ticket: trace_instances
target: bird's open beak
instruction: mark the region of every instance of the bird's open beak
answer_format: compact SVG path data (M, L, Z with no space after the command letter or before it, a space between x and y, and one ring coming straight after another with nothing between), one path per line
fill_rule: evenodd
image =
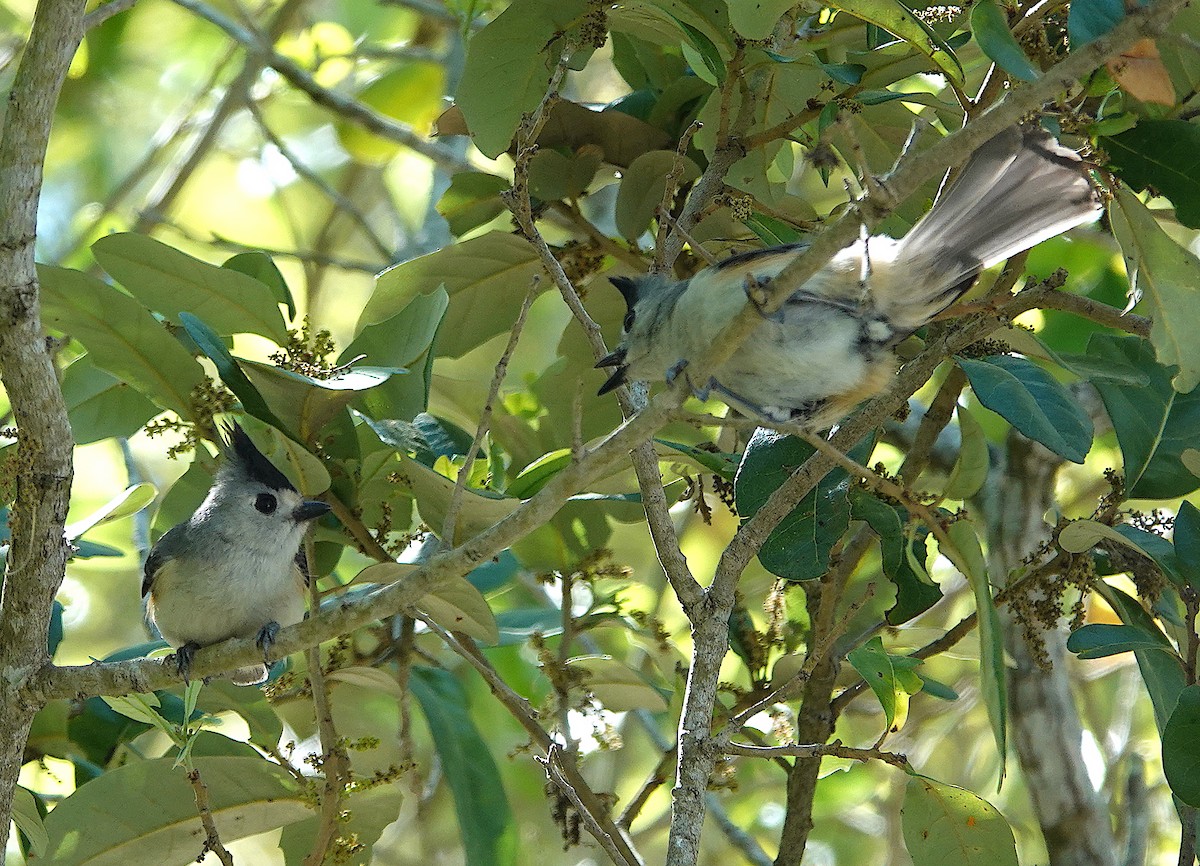
M620 386L626 384L627 380L628 367L623 365L618 367L598 391L597 395L603 395L608 393Z
M301 523L321 517L330 511L330 506L324 502L312 500L308 500L302 502L294 511L292 517L297 523Z

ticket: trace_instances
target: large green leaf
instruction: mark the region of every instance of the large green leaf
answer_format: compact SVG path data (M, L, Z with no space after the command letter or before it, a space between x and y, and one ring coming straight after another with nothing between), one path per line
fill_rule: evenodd
M880 637L876 636L847 654L847 659L879 700L885 714L885 731L891 729L896 717L898 684L891 660L884 648Z
M1122 454L1127 492L1132 498L1169 499L1185 495L1200 486L1200 480L1186 469L1182 461L1182 452L1194 446L1200 436L1200 390L1181 395L1172 385L1171 372L1154 359L1154 352L1149 342L1139 337L1096 334L1089 341L1088 354L1115 369L1126 369L1146 376L1149 383L1140 385L1118 380L1093 380L1112 422Z
M181 324L200 350L215 364L222 381L241 402L244 411L276 428L285 429L286 425L273 413L262 396L248 378L217 334L201 319L186 311L179 314Z
M1191 392L1200 381L1200 340L1195 339L1200 330L1200 259L1169 236L1160 226L1152 212L1127 188L1118 187L1115 205L1109 209L1114 234L1120 244L1130 280L1130 297L1141 300L1152 319L1150 338L1159 362L1166 366L1179 366L1172 383L1175 389L1185 393Z
M363 367L348 370L328 379L317 379L269 364L243 359L236 359L239 366L276 416L303 441L311 442L338 413L342 411L359 395L386 382L395 370Z
M173 769L173 757L150 760L136 760L98 776L61 801L45 820L50 839L47 861L60 866L119 866L132 863L188 863L201 851L205 834L197 814L193 791L182 770ZM262 758L236 757L199 757L194 760L208 791L212 815L225 843L274 829L312 816L301 785L283 768Z
M411 669L409 686L427 720L442 767L454 798L467 866L507 866L516 862L517 827L513 819L499 773L488 745L472 721L466 694L450 672L419 665Z
M1152 188L1156 193L1168 197L1174 205L1176 218L1187 227L1200 228L1200 126L1183 120L1158 120L1143 118L1133 128L1118 135L1101 138L1100 143L1109 157L1109 167L1131 187L1141 190Z
M899 0L842 0L831 5L885 30L908 43L931 60L954 81L962 82L964 78L963 67L948 44L913 13L911 9Z
M1135 650L1156 650L1171 652L1169 644L1163 644L1161 633L1151 634L1134 626L1096 623L1084 625L1070 634L1067 643L1067 649L1082 659L1095 659Z
M1000 415L1025 435L1039 442L1058 455L1077 463L1082 463L1092 444L1093 426L1088 415L1066 389L1040 367L1025 359L1006 355L996 355L983 360L958 357L958 362L968 377L975 395L983 405Z
M282 344L286 339L286 327L272 289L263 282L231 268L224 268L204 262L145 235L133 233L118 233L103 237L93 244L92 251L100 265L135 297L152 310L177 321L180 311L188 311L209 323L219 334L256 333Z
M1068 16L1068 33L1072 50L1076 50L1085 44L1105 34L1123 19L1125 12L1124 0L1074 0L1070 5Z
M1200 807L1200 686L1191 685L1181 691L1176 705L1162 733L1162 755L1163 771L1173 794L1189 806Z
M62 386L63 396L67 406L72 433L76 444L82 445L112 437L128 437L161 412L160 408L129 384L96 367L90 355L84 355L72 363L63 374Z
M879 539L881 551L881 563L884 573L894 584L896 591L896 603L887 611L886 620L893 625L905 623L927 610L943 597L942 591L931 579L926 568L928 530L922 526L912 526L906 531L905 521L907 515L902 506L890 505L865 492L857 491L851 494L851 517L866 522Z
M535 276L542 273L540 262L530 243L515 235L502 232L492 232L395 266L379 275L375 291L367 303L359 320L360 334L368 326L383 322L401 311L418 295L429 294L444 286L450 300L442 324L436 349L440 356L458 357L495 336L508 331L514 322L497 315L497 311L518 309ZM543 278L543 288L550 282Z
M41 288L42 317L45 324L69 334L87 347L94 364L132 386L154 402L187 418L191 417L190 394L205 379L202 367L138 301L97 279L79 271L39 265L38 272Z
M585 0L516 0L470 40L465 67L455 101L462 111L476 146L492 159L507 150L524 113L533 110L544 96L561 44L556 38L573 20L583 15L587 7Z
M623 174L615 206L615 218L618 229L625 238L636 239L644 233L655 215L664 195L667 174L671 171L678 157L674 151L661 150L648 152L638 156ZM693 161L685 157L683 161L683 173L679 181L686 183L693 181L699 176L700 170Z
M1111 606L1125 625L1136 627L1141 634L1154 636L1161 644L1161 651L1135 648L1133 652L1151 701L1158 730L1162 733L1183 689L1187 685L1183 668L1179 661L1172 644L1152 617L1136 599L1102 581L1098 581L1094 586L1099 595Z
M902 827L906 848L914 863L924 866L1018 866L1016 844L1010 825L996 808L970 791L914 774L908 783L901 812Z
M414 296L402 310L379 323L366 326L339 356L339 364L344 364L364 354L364 363L377 366L409 369L409 374L392 377L378 386L362 393L355 405L373 418L410 420L427 408L431 353L440 324L449 305L449 295L440 287L430 294Z
M818 578L828 569L830 552L848 528L850 512L848 497L849 477L843 469L835 468L822 479L773 530L759 551L759 560L768 571L789 580L808 580ZM734 482L737 510L744 520L751 518L781 484L814 453L812 447L797 438L758 428L748 444ZM866 441L853 449L857 456L868 454L872 443Z
M1013 77L1026 81L1033 81L1040 77L1040 70L1032 64L1010 30L1006 16L993 0L979 0L972 9L970 19L972 31L976 41L987 56Z
M967 579L975 599L980 643L980 685L1000 759L1000 779L1003 780L1006 754L1006 734L1007 702L1003 639L1000 623L987 574L985 561L976 531L969 521L959 520L949 526L948 537L952 547L942 546L942 553L947 556Z
M738 2L729 3L730 22L738 33L747 39L754 40L765 39L771 35L782 14L796 5L795 0L755 0L755 2Z

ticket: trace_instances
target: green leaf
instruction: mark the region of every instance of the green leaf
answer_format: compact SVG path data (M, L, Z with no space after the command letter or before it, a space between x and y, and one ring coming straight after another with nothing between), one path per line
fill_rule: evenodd
M1164 774L1174 795L1189 806L1200 806L1200 686L1193 685L1181 690L1177 703L1162 733L1162 758Z
M82 356L68 366L63 374L62 391L67 406L72 435L77 445L83 445L113 437L130 437L147 422L161 413L161 409L128 383L97 367L90 354Z
M505 490L506 495L520 499L526 499L534 495L552 478L572 463L573 459L571 449L558 449L542 456L521 470Z
M831 5L885 30L908 43L931 60L954 81L961 83L964 79L963 68L950 46L927 25L914 15L912 11L899 0L844 0Z
M999 618L992 595L986 571L986 563L974 528L968 520L957 520L948 528L948 537L953 546L947 550L944 545L942 551L967 579L974 595L978 617L980 645L981 690L999 754L1000 782L1004 778L1006 751L1006 721L1007 705L1003 639Z
M1011 76L1026 81L1036 81L1040 76L1040 70L1032 64L1010 31L1007 18L993 0L979 0L971 10L970 24L976 41L985 54Z
M480 172L464 172L453 175L449 186L438 201L436 209L447 222L452 234L457 237L491 221L508 210L499 194L510 188L511 184L507 179L492 174Z
M1183 689L1186 685L1184 671L1175 654L1174 647L1151 616L1136 599L1102 581L1094 583L1094 588L1113 609L1125 624L1136 627L1143 634L1156 635L1164 652L1134 648L1134 655L1151 700L1158 731L1162 733Z
M529 169L530 192L533 197L545 201L576 199L583 195L594 179L603 159L604 152L598 145L585 145L569 155L553 150L539 150L530 162Z
M648 152L638 156L623 174L615 206L615 218L617 227L623 236L632 240L640 237L647 229L663 199L667 175L672 169L678 156L674 151L659 150ZM690 159L684 156L681 182L688 183L699 177L699 167Z
M1188 501L1182 501L1178 510L1174 523L1172 543L1176 556L1176 562L1182 576L1195 589L1200 589L1200 509Z
M447 292L439 287L429 295L417 295L399 312L383 321L364 327L339 358L340 365L364 354L366 363L384 367L402 367L411 370L410 375L394 376L377 387L363 393L355 405L374 417L382 419L410 419L427 409L433 346L449 302Z
M914 863L930 865L953 864L957 866L1018 866L1015 838L1010 825L996 808L970 791L914 774L908 783L901 812L902 827L906 848Z
M944 487L943 494L950 499L965 500L975 495L986 481L990 465L988 446L986 436L980 424L965 407L959 405L954 408L958 418L961 437L959 454Z
M1148 376L1149 384L1135 385L1114 380L1093 380L1113 424L1123 459L1126 489L1131 498L1168 499L1180 497L1200 487L1200 479L1188 472L1181 461L1184 451L1194 446L1200 426L1200 390L1181 395L1172 385L1171 373L1156 361L1149 342L1139 337L1096 334L1089 340L1088 353L1117 369L1129 369Z
M390 318L403 309L418 295L431 293L444 286L450 299L436 348L439 356L458 357L499 334L508 332L513 323L495 314L495 310L519 307L535 276L542 274L542 266L532 246L522 238L505 232L492 232L395 266L379 275L376 287L359 320L359 331ZM549 281L542 279L545 288Z
M156 709L161 705L155 693L149 693L115 697L100 696L102 701L119 714L135 721L166 729L169 728L169 724Z
M822 479L773 530L759 552L759 560L768 571L788 580L806 580L818 578L828 570L830 552L849 526L848 473L836 467ZM748 443L734 482L737 510L744 520L750 519L767 501L770 496L813 452L812 447L797 438L758 428ZM851 452L855 454L869 453L872 442L865 440Z
M669 705L662 691L651 683L646 677L623 662L608 655L591 655L573 658L568 661L569 669L582 672L582 686L594 694L604 707L614 712L623 712L641 709L657 712L665 711Z
M18 828L28 841L30 853L37 859L44 856L49 843L49 838L41 814L38 809L35 796L27 789L18 785L14 792L12 804L12 818Z
M1068 11L1068 32L1071 50L1076 50L1091 41L1107 33L1124 18L1125 8L1123 0L1073 0Z
M70 540L78 538L96 526L133 515L153 502L157 495L157 489L152 483L144 482L131 486L85 518L70 524L65 528L66 537Z
M796 5L796 0L755 0L755 2L733 2L729 4L729 19L734 29L743 37L750 40L766 39L771 35L782 14Z
M194 860L203 831L197 815L193 792L183 772L172 769L172 757L149 760L137 760L109 771L85 784L60 802L45 820L49 841L47 860L59 866L98 866L103 863L184 863ZM199 757L193 760L208 790L211 812L225 843L284 826L312 816L299 783L283 768L262 758L237 757Z
M586 11L586 0L516 0L471 39L461 80L454 103L462 110L476 146L487 156L495 158L507 150L524 113L535 109L544 95L561 46L557 38L568 25Z
M883 502L868 493L857 491L850 496L852 518L865 521L879 539L883 571L896 587L896 602L886 615L888 624L898 625L911 620L931 607L942 598L942 591L931 579L925 567L927 555L926 541L928 529L911 523L907 532L904 521L908 514L902 509Z
M233 270L251 277L266 285L271 291L276 303L286 305L289 320L295 320L296 316L295 302L289 287L281 273L269 255L258 251L251 251L234 255L222 264L223 268Z
M179 313L181 324L197 346L216 366L222 382L237 396L246 412L279 429L283 429L287 426L275 416L261 395L246 376L218 335L200 319L187 312Z
M517 826L513 819L497 768L488 745L472 722L466 695L457 680L448 672L417 665L411 669L409 685L425 716L444 772L454 798L466 861L471 866L509 866L516 863Z
M133 233L117 233L100 238L92 246L93 254L104 269L146 307L172 319L178 319L180 313L185 310L206 321L220 334L255 333L282 344L287 338L286 327L272 291L266 284L235 270L224 268L204 262L145 235Z
M1144 303L1152 320L1150 336L1158 361L1165 366L1179 366L1172 387L1183 393L1191 392L1200 382L1200 343L1195 338L1200 329L1200 259L1175 241L1162 229L1151 211L1127 188L1118 187L1114 207L1108 208L1114 234L1121 247L1130 281L1130 297Z
M689 457L704 469L728 481L732 481L736 473L738 455L709 450L682 443L674 442L659 438L654 438L655 442Z
M1039 442L1058 455L1077 463L1083 462L1091 446L1093 430L1089 417L1067 390L1040 367L1024 359L1005 355L998 355L982 360L957 357L957 361L968 377L975 395L983 405L1000 415L1022 433Z
M401 460L400 482L412 491L422 518L440 537L456 482L404 455ZM487 494L465 486L462 492L452 539L446 539L456 545L493 525L519 507L521 499Z
M1102 138L1100 143L1109 157L1109 167L1129 186L1138 190L1153 189L1156 194L1166 196L1175 205L1175 215L1179 222L1191 228L1200 228L1200 127L1184 120L1158 120L1142 118L1134 128L1117 135Z
M1158 650L1172 652L1169 646L1162 643L1160 634L1149 634L1134 626L1109 624L1087 624L1072 632L1067 641L1067 649L1076 654L1081 659L1095 659L1135 650Z
M442 95L445 91L445 67L439 62L420 59L393 59L388 66L388 71L367 83L357 95L359 101L383 115L405 123L421 135L426 135L443 109ZM337 133L340 143L355 160L368 165L381 166L392 160L403 147L400 143L368 131L360 124L344 120L337 123Z
M186 418L191 418L190 394L205 379L202 367L138 301L95 278L78 271L38 265L38 274L41 287L42 321L48 326L67 333L85 345L94 364L132 386L159 405Z
M495 618L488 603L480 591L466 579L458 578L444 581L417 602L417 606L438 624L449 630L461 632L477 640L494 646L500 638ZM386 567L392 563L380 563Z
M276 416L303 441L314 441L325 427L359 395L386 382L396 370L372 367L357 367L326 379L317 379L269 364L243 359L234 359Z
M867 684L879 700L885 715L885 730L891 730L896 716L897 692L899 688L891 660L884 648L880 637L876 636L847 654L847 659Z

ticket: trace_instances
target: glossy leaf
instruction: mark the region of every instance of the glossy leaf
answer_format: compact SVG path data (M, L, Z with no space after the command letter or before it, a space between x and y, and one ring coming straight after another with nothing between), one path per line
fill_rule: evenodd
M1190 501L1182 501L1177 512L1173 529L1172 543L1176 556L1176 564L1182 576L1194 589L1200 589L1200 510Z
M1125 7L1123 0L1074 0L1070 6L1068 16L1068 33L1072 50L1076 50L1085 44L1105 34L1124 19Z
M1010 825L994 806L970 791L914 774L908 782L901 811L902 827L906 847L914 863L937 866L1018 866L1015 838Z
M446 629L463 633L475 639L494 646L500 640L497 625L489 605L481 592L465 579L459 578L443 582L416 603L433 620Z
M625 238L636 239L646 232L662 201L667 175L673 168L678 155L673 151L661 150L644 153L636 159L623 174L616 201L615 218L618 230ZM694 181L700 174L699 168L691 159L683 157L683 172L680 181L684 183Z
M1154 189L1156 193L1168 197L1174 205L1176 218L1187 227L1200 228L1200 127L1182 120L1158 120L1143 118L1130 130L1101 139L1101 145L1109 156L1109 166L1125 183L1137 190Z
M928 530L922 526L911 525L906 531L904 520L908 515L901 509L883 502L871 495L860 491L851 494L852 518L865 521L880 540L881 562L884 572L896 587L896 603L887 611L886 618L889 624L898 625L909 621L930 608L942 598L942 591L931 579L925 566L927 556L926 541Z
M104 269L145 306L169 318L177 320L181 311L187 311L207 322L220 334L255 333L283 344L287 337L285 324L271 289L262 282L237 271L204 262L146 235L134 233L117 233L100 238L92 246L93 254Z
M253 278L266 285L271 291L276 303L286 305L289 320L296 319L296 311L294 299L286 281L270 256L257 250L234 255L223 263L221 267L239 272Z
M1193 685L1181 690L1177 703L1162 733L1162 753L1163 771L1173 794L1189 806L1200 806L1200 726L1200 686Z
M157 488L147 481L131 486L94 511L85 518L67 525L65 529L66 536L69 540L77 538L96 526L133 515L153 502L157 495Z
M945 73L955 81L962 82L964 77L962 65L948 44L906 6L897 0L843 0L832 5L881 28L903 40L930 59Z
M948 528L948 537L953 546L947 549L944 544L941 552L950 559L968 581L975 599L980 643L980 669L981 689L1000 759L1000 779L1003 780L1006 754L1006 728L1007 702L1003 639L999 618L992 595L984 558L977 534L968 520L958 520Z
M1067 649L1075 654L1081 659L1095 659L1136 650L1156 650L1171 653L1169 645L1163 645L1161 633L1150 634L1134 626L1096 623L1084 625L1070 634L1067 643Z
M203 321L187 312L179 313L181 324L198 347L216 366L222 382L237 396L246 412L278 429L285 429L286 425L274 415L269 406L238 364L218 335Z
M959 357L958 362L971 382L972 390L983 405L1000 415L1022 433L1064 458L1081 464L1091 446L1093 430L1089 417L1067 390L1037 365L1019 357L998 355L982 360Z
M412 491L422 518L440 535L441 534L456 482L406 456L401 458L401 483ZM515 498L488 494L465 487L460 495L460 503L452 539L445 539L456 545L493 525L516 509L521 501Z
M494 314L497 309L517 309L536 275L542 274L541 264L532 246L522 238L506 232L492 232L417 258L380 273L375 291L367 302L359 321L359 330L388 319L403 309L418 295L431 293L444 286L450 300L442 325L436 350L439 356L459 357L489 339L510 330L512 323ZM543 278L542 287L547 287L548 281Z
M203 381L204 373L200 365L138 301L97 279L78 271L39 265L38 272L41 287L42 321L48 326L69 334L84 343L94 364L131 385L154 402L187 418L191 418L190 393Z
M957 458L943 489L944 496L950 499L965 500L975 495L983 486L987 479L990 466L990 459L986 436L980 424L964 406L959 405L954 408L959 422L960 436L960 446Z
M45 820L49 837L48 860L59 866L77 866L107 863L181 863L193 861L205 834L197 816L192 789L183 772L173 769L174 758L134 761L109 771L82 786L60 802ZM268 831L312 816L299 783L282 767L257 757L197 757L194 761L208 790L211 812L225 842Z
M734 28L742 37L752 40L765 39L771 35L782 14L795 6L794 0L755 0L755 2L734 2L729 4L729 12L730 22Z
M1096 333L1088 343L1088 354L1115 368L1128 368L1144 374L1150 381L1145 385L1136 385L1113 380L1093 380L1112 422L1122 455L1127 493L1133 498L1168 499L1185 495L1200 486L1200 478L1187 471L1182 462L1183 453L1195 445L1197 432L1200 428L1200 390L1181 395L1172 385L1170 371L1156 361L1149 341L1133 336L1120 337Z
M994 0L979 0L972 9L970 17L971 29L976 41L985 54L1011 76L1024 81L1036 81L1040 76L1040 70L1032 64L1012 34L1006 17Z
M1169 236L1160 226L1152 212L1128 189L1121 187L1117 191L1115 203L1109 210L1114 234L1120 245L1130 279L1130 297L1139 301L1152 319L1150 338L1159 364L1179 367L1172 381L1173 387L1183 393L1191 392L1200 382L1200 342L1194 338L1200 330L1200 259Z
M69 365L63 373L62 390L67 407L72 434L77 445L83 445L113 437L130 437L163 410L128 383L95 366L91 356L84 355Z
M394 374L403 374L401 370L366 367L353 368L326 379L317 379L269 364L243 359L234 359L276 417L280 420L303 441L314 441L324 428L361 393L380 386Z
M891 731L896 717L898 685L891 661L883 646L881 638L876 636L847 654L847 660L863 679L879 701L884 712L885 720L885 730Z
M475 144L486 155L493 158L507 150L524 113L533 110L544 96L554 64L558 61L556 36L587 9L584 0L516 0L470 40L465 67L455 101L463 113Z
M418 665L412 668L409 686L425 717L455 802L466 862L472 866L512 866L515 862L517 830L497 768L488 745L472 721L466 694L453 675L445 671Z
M1178 661L1173 646L1153 618L1136 599L1102 581L1095 583L1095 590L1113 609L1125 624L1136 628L1143 634L1155 635L1161 644L1162 651L1139 649L1134 649L1134 655L1151 701L1158 730L1162 733L1183 689L1187 685L1182 665Z
M605 708L615 712L622 712L641 709L657 712L666 711L668 704L662 692L647 680L644 676L621 661L610 656L595 655L572 658L568 662L568 668L583 672L582 686L592 692Z
M521 470L505 490L506 495L522 499L526 499L534 495L552 478L572 463L573 457L570 449L558 449L542 456Z
M759 552L759 560L768 571L789 580L806 580L818 578L827 570L831 550L848 528L850 507L848 502L849 478L844 470L836 467L824 477L773 530ZM734 483L737 510L744 520L751 518L793 471L812 455L813 449L801 440L761 428L755 431L747 446Z
M500 194L512 186L506 178L483 172L461 172L453 176L450 184L437 203L436 209L446 221L452 233L457 237L491 221L508 210Z

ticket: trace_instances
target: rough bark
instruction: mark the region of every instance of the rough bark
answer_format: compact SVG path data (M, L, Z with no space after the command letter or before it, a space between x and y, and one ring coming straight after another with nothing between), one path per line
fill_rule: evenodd
M1117 850L1105 804L1094 789L1086 772L1082 755L1082 727L1071 693L1067 663L1065 624L1050 630L1030 625L1043 645L1052 667L1044 669L1035 657L1019 623L1014 622L1011 603L1001 609L1006 628L1006 648L1014 664L1008 676L1009 717L1012 740L1028 786L1050 859L1057 866L1116 866ZM1014 431L1008 438L1006 464L988 486L995 495L982 505L987 524L990 574L998 582L1011 573L1050 535L1042 516L1055 504L1054 479L1062 460Z
M0 860L2 864L9 833L12 799L28 732L38 704L24 694L24 683L48 661L47 636L53 598L63 578L68 552L63 533L72 477L72 439L62 395L41 326L37 276L34 264L34 243L43 165L54 106L68 67L82 36L83 0L42 0L37 7L31 34L9 96L0 148L0 261L0 373L20 435L15 460L15 497L10 520L12 536L0 598L0 767Z

